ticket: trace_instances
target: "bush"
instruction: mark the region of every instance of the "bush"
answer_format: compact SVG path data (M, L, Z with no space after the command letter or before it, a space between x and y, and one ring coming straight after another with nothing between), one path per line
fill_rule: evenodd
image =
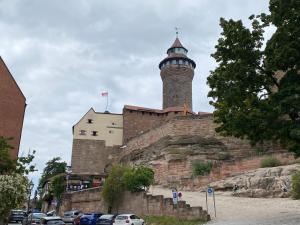
M126 173L124 175L124 180L127 190L131 191L132 192L136 192L144 190L150 186L154 181L154 172L152 169L144 167L138 167L132 169Z
M292 176L292 197L295 199L300 199L300 171L295 172Z
M198 162L193 165L193 174L197 176L201 176L206 175L210 173L213 167L213 166L212 162Z
M274 167L282 165L282 163L277 158L270 156L272 157L268 157L261 160L261 166L262 168L269 167Z

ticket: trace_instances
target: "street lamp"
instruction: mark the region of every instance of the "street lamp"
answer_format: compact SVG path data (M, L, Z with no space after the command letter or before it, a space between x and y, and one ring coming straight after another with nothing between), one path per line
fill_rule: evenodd
M33 180L31 180L28 185L27 188L28 199L27 206L27 214L26 225L28 224L28 219L30 204L31 193L34 186L33 182L31 181Z

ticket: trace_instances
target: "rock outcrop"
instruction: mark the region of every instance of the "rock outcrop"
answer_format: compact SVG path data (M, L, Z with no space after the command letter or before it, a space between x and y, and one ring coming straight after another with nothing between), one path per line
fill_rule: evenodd
M211 183L210 186L214 188L217 191L232 191L233 196L248 197L289 197L291 188L291 177L294 172L300 170L300 164L295 164L291 165L283 166L268 168L262 168L246 172L227 178L227 179Z

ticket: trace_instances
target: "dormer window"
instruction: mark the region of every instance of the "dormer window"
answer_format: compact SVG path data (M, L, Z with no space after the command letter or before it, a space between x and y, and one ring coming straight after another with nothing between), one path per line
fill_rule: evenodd
M92 131L92 136L98 136L98 131Z
M80 130L79 133L79 135L86 135L86 130Z
M93 122L93 120L92 119L88 119L87 122L87 123L92 124Z

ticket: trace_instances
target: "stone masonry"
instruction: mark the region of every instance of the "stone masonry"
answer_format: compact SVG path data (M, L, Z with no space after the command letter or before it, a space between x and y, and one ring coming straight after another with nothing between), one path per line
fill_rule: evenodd
M150 195L143 192L133 193L129 192L125 192L123 196L120 204L118 204L118 208L113 208L113 213L118 213L118 214L134 212L136 214L142 217L147 215L168 216L187 219L200 219L204 221L210 220L210 217L205 210L202 209L202 207L192 207L184 201L179 201L177 207L174 206L171 198L165 198L161 195L157 196ZM84 212L88 212L95 211L106 213L108 208L101 196L101 188L94 188L92 189L79 191L71 193L65 194L63 198L63 202L60 210L62 215L62 212L74 209L81 210Z

